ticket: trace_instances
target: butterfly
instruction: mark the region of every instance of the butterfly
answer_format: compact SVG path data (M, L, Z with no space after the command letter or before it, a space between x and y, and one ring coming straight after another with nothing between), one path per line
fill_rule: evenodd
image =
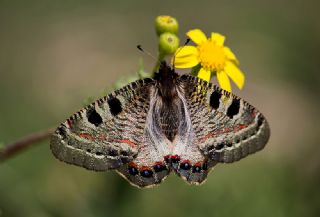
M259 111L244 100L212 84L191 75L179 75L165 62L161 62L160 68L153 78L140 79L96 101L74 114L59 126L51 137L50 145L52 152L56 158L67 163L83 167L90 170L100 171L115 170L133 185L139 187L151 187L161 183L172 171L190 184L200 184L205 181L209 172L217 163L232 163L264 148L270 136L270 128L265 118Z

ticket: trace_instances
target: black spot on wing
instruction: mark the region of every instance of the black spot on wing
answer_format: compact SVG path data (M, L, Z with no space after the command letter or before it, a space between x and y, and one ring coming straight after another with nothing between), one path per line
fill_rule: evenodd
M240 105L240 101L241 100L234 98L232 102L227 111L227 115L229 118L233 118L233 116L239 113Z
M264 119L260 114L258 118L258 124L257 122L258 126L259 128L263 123Z
M57 128L56 132L60 135L64 137L66 136L66 131L64 127L62 126L61 126Z
M217 91L213 91L210 97L210 106L214 109L218 109L220 103L219 101L221 97L221 93Z
M141 172L140 170L140 175L143 177L147 178L152 177L153 173L152 170L142 170Z
M117 98L112 96L107 100L110 110L111 114L114 116L119 115L117 114L121 113L122 109L122 106L120 100Z
M129 174L133 175L134 176L138 174L139 172L137 168L133 167L128 167L128 170Z
M99 116L99 112L98 114L93 106L92 108L89 108L86 113L87 118L90 123L96 126L99 126L103 121L100 115Z

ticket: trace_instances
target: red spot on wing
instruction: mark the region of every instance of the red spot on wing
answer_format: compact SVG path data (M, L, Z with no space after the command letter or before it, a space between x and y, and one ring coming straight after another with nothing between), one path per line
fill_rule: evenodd
M178 155L172 155L170 158L173 160L178 160L179 161L180 160L180 156Z
M129 145L130 147L135 148L138 146L133 142L129 140L125 139L123 140L119 140L120 143L125 143Z
M186 164L186 163L191 165L191 164L190 160L184 160L180 163L185 164Z
M101 141L103 141L107 140L107 137L104 135L100 135L98 139Z
M164 156L165 163L166 161L168 163L171 156L172 155L168 155Z
M247 125L241 124L237 126L236 126L233 131L236 132L241 130L247 127Z
M94 137L89 134L85 133L81 133L83 134L79 134L79 137L89 140L93 141L97 140L99 141L103 141L107 140L107 137L105 135L101 135L98 137Z
M137 164L133 162L130 162L128 165L129 167L138 168Z
M213 133L210 133L205 136L199 140L201 143L207 140L207 139L217 137L215 136L220 135L226 133L233 132L237 132L248 127L248 125L241 124L239 125L234 126L236 127L230 128L225 128L217 131Z
M67 126L70 128L72 128L72 121L70 119L67 119L66 123L67 121Z
M163 166L163 162L159 161L157 162L155 162L154 165L158 165Z
M88 134L79 134L79 137L89 140L94 141L95 139L95 138Z
M253 120L256 116L256 112L254 110L251 114L251 118L252 116Z
M147 170L151 170L151 167L146 166L142 166L140 170L143 171Z
M196 167L201 167L202 163L200 162L198 162L193 165Z

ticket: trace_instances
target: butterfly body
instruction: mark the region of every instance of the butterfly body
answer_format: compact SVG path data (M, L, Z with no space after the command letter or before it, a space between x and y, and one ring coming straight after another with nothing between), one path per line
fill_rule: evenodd
M199 184L206 180L208 172L218 163L231 163L263 148L267 142L270 134L269 126L264 117L260 112L243 100L207 82L189 75L179 75L163 62L159 70L153 79L148 78L136 81L98 100L75 114L58 127L51 140L51 149L54 155L60 160L92 170L101 171L114 169L132 184L139 187L149 187L160 183L173 171L189 183L194 184Z

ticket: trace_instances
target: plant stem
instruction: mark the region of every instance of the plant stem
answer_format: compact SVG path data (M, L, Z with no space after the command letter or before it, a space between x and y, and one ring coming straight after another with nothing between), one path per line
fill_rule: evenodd
M50 129L45 130L30 134L10 144L5 145L1 150L0 148L0 162L2 162L12 157L18 153L25 150L33 145L49 138L53 133L55 129L54 128L50 128Z
M155 65L152 71L152 76L151 77L153 78L155 73L158 71L161 63L161 61L163 61L165 57L165 55L160 52L158 56L158 60Z

